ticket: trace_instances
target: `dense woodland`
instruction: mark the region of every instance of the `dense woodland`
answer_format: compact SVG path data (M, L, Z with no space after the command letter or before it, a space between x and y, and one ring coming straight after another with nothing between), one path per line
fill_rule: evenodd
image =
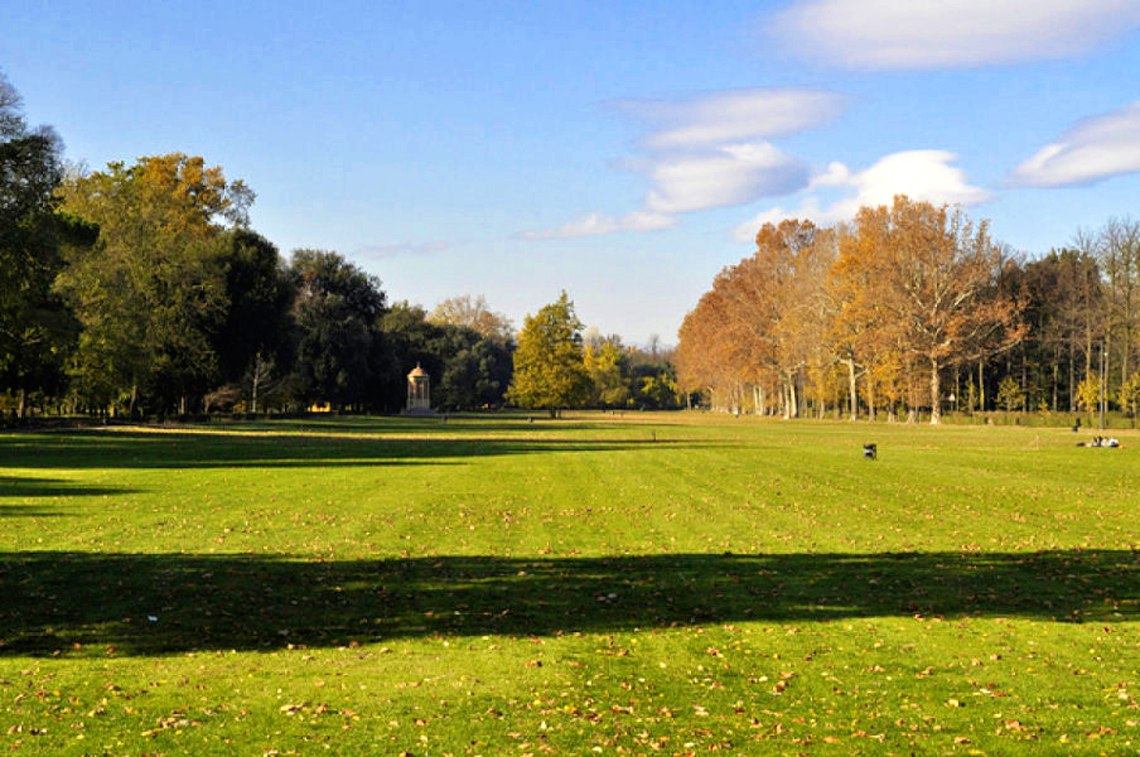
M286 261L274 244L249 227L253 190L197 157L174 153L115 163L95 172L63 165L61 141L49 127L30 128L23 117L17 91L0 76L0 407L9 421L34 415L67 414L160 418L216 412L295 412L317 407L341 411L396 412L405 405L407 373L419 363L431 375L433 405L444 411L501 407L514 375L514 350L531 338L524 329L518 346L509 320L490 309L483 297L455 296L430 311L407 302L390 302L379 281L334 251L295 249ZM675 407L679 401L667 355L625 347L617 337L584 336L575 317L568 344L586 383L555 403L561 407ZM516 388L513 401L527 407L549 407L549 398Z
M946 410L968 413L983 411L1102 414L1115 410L1134 418L1140 402L1140 222L1113 219L1097 232L1078 232L1072 244L1030 261L990 238L987 224L972 221L963 212L899 197L890 207L862 208L852 224L823 229L796 219L766 225L757 233L755 254L722 271L682 324L677 355L679 381L686 390L704 392L715 409L792 417L805 416L916 418L921 413L937 424Z

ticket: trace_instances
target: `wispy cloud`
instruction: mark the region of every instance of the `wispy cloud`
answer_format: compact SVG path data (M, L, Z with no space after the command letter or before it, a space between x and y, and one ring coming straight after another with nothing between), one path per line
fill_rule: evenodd
M625 169L643 173L652 180L640 210L620 217L595 212L556 229L526 232L520 236L530 239L552 239L592 236L621 232L659 230L676 224L678 214L753 202L761 198L797 192L807 186L811 174L803 162L767 141L824 125L838 116L845 107L846 98L832 93L802 89L753 89L714 93L691 99L622 101L617 106L652 125L643 142L648 154L620 162Z
M1091 51L1140 26L1140 4L1133 0L879 0L873 3L862 0L805 0L779 15L771 30L793 54L855 69L890 70L964 67L1070 57Z
M665 159L655 165L651 173L655 185L646 198L646 205L650 210L662 213L680 213L747 203L765 196L781 195L797 191L807 185L810 172L802 162L767 143L725 146L708 155Z
M790 217L809 219L821 224L831 224L852 219L861 206L889 205L896 194L905 194L914 199L940 204L969 206L989 200L990 193L969 183L965 172L953 165L957 155L950 152L937 150L917 150L895 153L884 157L865 170L854 172L842 163L831 163L826 170L814 177L796 209L776 207L764 211L736 228L734 236L742 241L750 241L762 224ZM825 205L823 197L837 190L846 195Z
M616 103L619 108L650 124L652 128L645 141L648 147L657 150L705 148L728 144L772 139L797 133L823 125L841 114L846 104L846 98L835 93L801 88L754 88L714 93L691 99L665 101L659 100L627 100Z
M1019 186L1056 187L1092 183L1115 175L1140 172L1140 101L1120 110L1081 121L1056 141L1046 146L1014 169L1009 180L1011 184Z
M592 213L555 229L523 232L518 236L524 239L539 240L566 239L599 236L623 232L641 232L661 230L676 225L678 219L668 215L644 211L638 211L619 217L596 213Z

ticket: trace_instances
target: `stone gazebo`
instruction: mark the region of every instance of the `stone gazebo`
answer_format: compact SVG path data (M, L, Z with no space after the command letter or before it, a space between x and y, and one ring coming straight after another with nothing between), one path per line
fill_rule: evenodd
M418 364L407 376L407 404L404 412L408 415L434 415L430 401L430 375Z

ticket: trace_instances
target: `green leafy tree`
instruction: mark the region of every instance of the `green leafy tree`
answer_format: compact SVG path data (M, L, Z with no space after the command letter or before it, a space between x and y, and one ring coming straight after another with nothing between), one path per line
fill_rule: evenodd
M469 346L460 349L448 359L440 383L440 396L444 407L459 409L473 409L485 407L496 407L501 405L512 375L512 353L508 346L496 338L480 338Z
M406 394L406 373L418 363L432 379L432 405L437 408L448 411L500 406L511 377L511 346L497 330L483 331L448 320L440 320L436 311L429 315L421 307L404 302L394 304L381 320L382 329L395 357L393 365L386 378L386 404L391 410L402 407Z
M518 344L514 357L514 372L507 396L510 401L524 408L546 409L552 418L558 418L563 408L578 407L588 401L592 385L583 361L581 323L575 314L573 304L564 290L557 301L541 308L535 316L528 315L518 336Z
M15 398L12 413L22 418L29 392L61 392L65 376L64 368L78 329L68 309L51 287L62 265L61 249L68 244L90 244L90 230L74 220L55 215L54 191L61 178L60 142L50 127L29 128L20 110L20 99L14 88L0 74L0 391L11 392Z
M257 412L266 394L278 386L291 363L291 337L293 324L290 312L295 298L294 283L275 245L249 229L235 229L229 236L229 245L218 261L224 269L227 312L213 336L214 348L218 355L222 380L237 390L237 395L248 402L250 410Z
M628 350L627 360L629 364L630 383L633 394L632 403L637 406L649 409L676 409L686 405L686 395L678 384L676 368L673 361L674 351L661 349L658 339L655 335L651 337L648 349L634 348Z
M296 356L294 382L297 399L306 402L327 402L342 410L363 408L375 404L379 397L377 382L379 367L386 362L387 354L379 322L386 309L386 297L378 278L366 273L334 252L299 248L293 253L290 268L296 294L292 312L297 328Z
M1001 381L999 385L997 399L998 405L1008 412L1011 412L1024 409L1025 392L1018 381L1013 376L1005 376Z
M616 335L605 338L592 339L585 345L583 353L584 364L592 384L591 404L611 408L625 407L632 397L628 377L628 365L620 340Z
M224 268L219 262L228 247L226 229L245 224L253 193L240 181L228 181L219 167L207 167L202 158L177 153L140 158L135 164L110 163L105 171L69 177L59 189L63 210L99 228L96 245L74 254L56 283L83 325L75 367L78 388L90 405L121 405L133 413L141 396L154 412L188 411L219 378L219 362L212 337L224 319L228 305Z
M643 375L637 378L637 391L634 400L645 407L652 409L677 409L684 401L684 394L678 385L671 371L663 369L655 374L649 375Z

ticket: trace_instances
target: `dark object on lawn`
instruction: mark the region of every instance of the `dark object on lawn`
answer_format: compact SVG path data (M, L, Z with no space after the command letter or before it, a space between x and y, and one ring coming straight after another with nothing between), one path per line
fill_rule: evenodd
M863 456L867 459L873 460L877 458L877 444L863 444Z

